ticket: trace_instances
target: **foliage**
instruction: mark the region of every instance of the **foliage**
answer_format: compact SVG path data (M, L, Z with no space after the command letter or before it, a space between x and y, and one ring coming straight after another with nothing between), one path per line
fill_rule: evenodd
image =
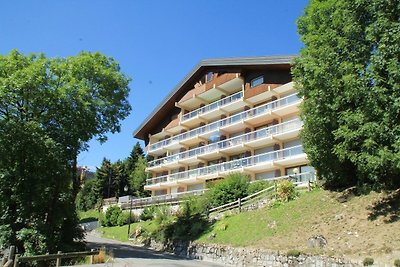
M148 206L144 208L140 216L140 220L145 221L152 220L154 218L155 214L155 206Z
M219 181L212 186L209 192L209 196L211 205L215 207L231 202L243 197L247 196L247 192L249 185L249 178L243 174L239 173L233 173L228 175L225 179Z
M396 267L400 267L400 259L396 259L395 261L394 259L394 266Z
M277 198L282 201L287 202L296 198L298 194L296 191L296 189L294 183L290 181L286 180L283 180L278 183L277 192Z
M400 48L398 44L400 40L400 6L397 1L371 0L348 1L344 0L312 0L298 21L298 29L305 47L301 50L300 57L296 59L293 71L294 79L299 86L299 95L305 98L302 107L302 117L304 124L302 135L304 148L311 162L321 177L327 181L326 186L338 188L364 184L370 184L377 188L381 187L394 188L400 187L400 138L400 111L399 107L400 91Z
M75 197L79 187L76 164L78 153L87 148L88 141L95 138L105 141L107 132L117 132L120 128L119 121L127 116L130 110L127 100L129 79L119 72L119 66L112 58L108 58L98 53L81 53L75 57L61 58L47 58L42 54L25 56L13 49L9 55L0 56L0 214L0 226L4 226L8 229L1 237L2 246L16 244L21 254L31 250L51 252L70 250L83 236L77 225L77 217L74 206ZM37 235L38 240L34 240L33 235Z
M374 264L374 259L369 257L366 257L363 261L363 266L370 266Z
M152 233L151 236L160 242L190 240L194 240L204 231L208 224L206 216L207 205L204 197L201 196L197 197L190 197L180 205L179 211L176 216L171 216L171 210L167 207L161 207L156 210L155 220L157 227Z
M76 206L79 211L87 211L91 209L95 208L95 206L98 202L98 197L95 193L96 180L88 180L90 181L85 181L85 182L82 188L77 195L76 202Z
M127 176L128 176L132 173L135 168L138 161L139 161L139 157L144 157L144 153L142 148L141 147L139 142L137 142L134 146L129 156L126 161L125 165L126 165Z
M127 212L121 212L118 217L117 220L117 224L118 226L122 226L129 223L129 222L134 222L133 221L131 217L131 221L129 219L129 213Z
M144 190L144 188L146 181L147 175L145 170L147 166L147 162L145 158L143 156L139 155L133 171L130 175L129 177L130 187L134 196L139 197L145 197L149 196L149 192Z
M117 206L112 206L107 209L107 211L101 216L100 221L101 225L107 227L120 225L120 223L124 222L125 218L126 219L125 223L127 222L127 218L130 216L126 217L125 216L121 209Z
M264 180L258 180L260 181L256 181L249 184L247 191L247 195L251 195L262 190L267 188L271 186L272 184L271 182Z

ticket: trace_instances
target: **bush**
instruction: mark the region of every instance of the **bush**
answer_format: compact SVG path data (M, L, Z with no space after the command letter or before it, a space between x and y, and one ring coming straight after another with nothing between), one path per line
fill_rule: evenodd
M148 206L150 207L145 207L140 216L140 220L144 221L151 220L153 219L155 214L155 210L154 206Z
M243 197L247 196L247 193L249 185L249 179L246 175L239 173L233 173L228 175L225 179L214 184L211 188L209 194L211 206L215 207L231 202Z
M129 213L127 212L121 212L118 217L117 220L117 224L118 226L122 226L126 224L128 224L129 220Z
M121 209L117 206L112 206L108 208L106 212L102 217L101 215L100 222L102 226L105 226L107 227L112 226L117 226L118 224L118 219L121 215L122 213Z
M400 259L396 259L394 262L394 266L396 267L400 267Z
M374 261L374 260L375 259L371 258L368 257L364 259L363 262L363 266L368 266L373 265Z
M297 257L301 255L301 252L299 250L293 249L291 251L290 249L287 253L287 256Z
M273 184L272 183L265 180L260 180L258 181L257 181L250 183L248 187L247 194L250 195L260 191L269 187Z
M294 199L297 197L297 193L295 189L295 186L293 182L286 180L282 180L284 181L279 182L277 190L277 198L282 201L286 202Z

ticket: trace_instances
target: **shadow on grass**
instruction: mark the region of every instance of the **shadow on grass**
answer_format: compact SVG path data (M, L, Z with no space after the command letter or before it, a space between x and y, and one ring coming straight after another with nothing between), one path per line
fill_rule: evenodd
M384 222L387 223L392 223L400 220L400 188L389 195L373 203L372 207L369 208L370 212L368 216L369 221L370 220L376 220L379 216L383 216L385 217Z
M86 223L96 221L98 221L98 218L92 217L87 217L82 219L78 222L81 223Z

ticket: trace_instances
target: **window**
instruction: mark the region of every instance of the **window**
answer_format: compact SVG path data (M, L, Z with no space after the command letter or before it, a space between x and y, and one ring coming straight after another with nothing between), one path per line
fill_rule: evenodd
M208 72L206 76L206 82L208 82L212 80L213 78L213 73L212 72Z
M257 77L251 80L251 87L254 87L259 85L263 83L264 83L264 77L262 76L258 76L260 77Z

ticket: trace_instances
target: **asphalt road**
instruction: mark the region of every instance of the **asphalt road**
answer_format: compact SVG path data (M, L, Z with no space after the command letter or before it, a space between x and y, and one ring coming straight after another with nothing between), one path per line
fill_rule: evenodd
M107 250L112 249L114 252L114 260L112 263L102 264L98 264L98 266L123 267L138 266L166 267L173 266L182 267L205 266L215 267L220 266L225 266L216 263L194 260L183 259L166 253L158 252L147 248L130 245L131 244L108 239L102 238L90 233L87 233L86 240L88 247L93 248L99 248L104 246Z

